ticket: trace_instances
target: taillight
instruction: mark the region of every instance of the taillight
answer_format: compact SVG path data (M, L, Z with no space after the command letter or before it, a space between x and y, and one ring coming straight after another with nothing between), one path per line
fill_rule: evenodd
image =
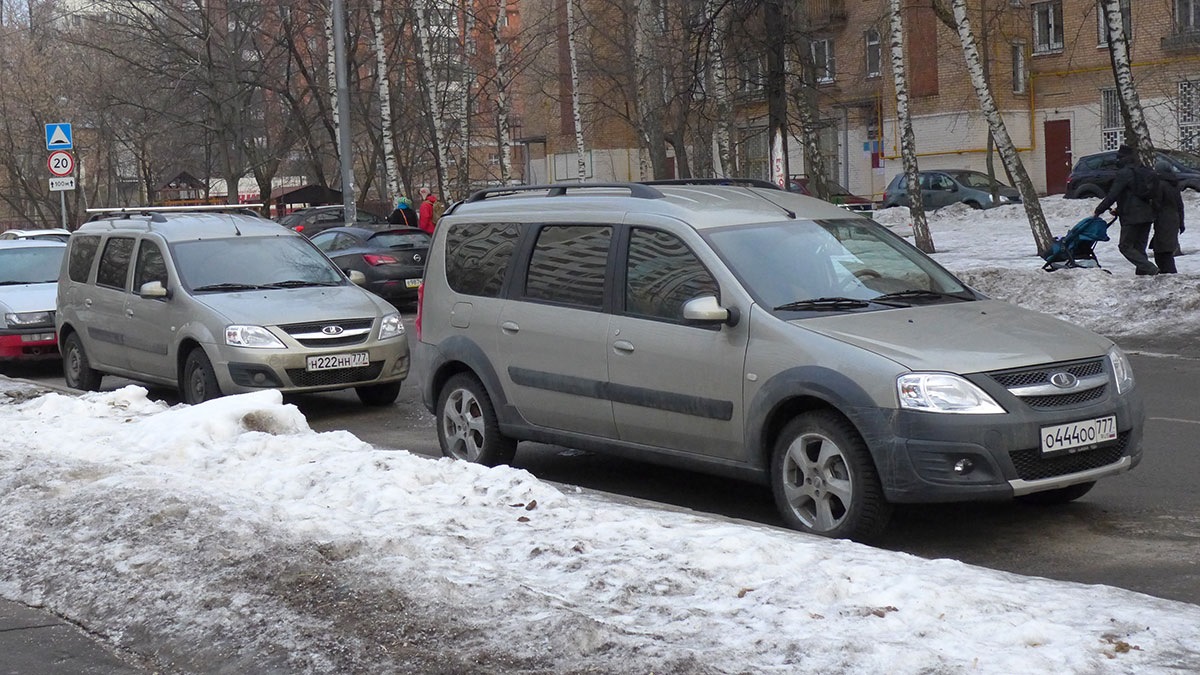
M423 282L418 286L415 325L415 332L417 340L420 342L422 330L422 314L424 287Z
M399 262L396 258L388 255L372 254L364 254L363 257L368 264L372 266L377 266L387 264L395 264Z
M292 228L295 232L301 232L306 228L302 225L297 225Z

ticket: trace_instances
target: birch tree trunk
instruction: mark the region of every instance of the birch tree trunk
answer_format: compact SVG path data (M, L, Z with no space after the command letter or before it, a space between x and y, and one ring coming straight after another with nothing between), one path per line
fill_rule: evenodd
M473 120L470 103L473 99L472 90L475 78L474 63L474 52L476 21L476 13L475 8L460 0L460 11L464 21L461 55L463 65L460 80L461 91L458 98L459 108L459 151L457 179L457 192L464 197L470 192L471 139L473 134Z
M731 155L730 129L732 124L732 98L729 88L723 53L724 31L717 26L724 26L725 19L718 16L718 0L706 0L706 16L712 17L712 23L708 33L707 47L708 61L708 74L715 106L716 117L713 150L714 174L719 177L729 177L737 174Z
M902 160L907 183L915 244L918 248L926 253L936 252L925 214L921 191L915 139L909 108L909 98L904 58L904 44L903 25L901 13L901 0L889 0L891 60L897 100L897 119L899 130Z
M330 109L332 117L334 130L334 148L340 148L340 135L342 131L337 95L337 76L335 56L333 46L334 40L333 14L331 10L326 16L325 26L326 38L326 45L329 45L327 56L328 93L330 101Z
M438 195L445 198L444 190L447 183L446 170L447 166L442 118L438 105L435 85L436 81L432 51L433 31L429 17L430 9L428 0L419 0L416 4L417 22L414 32L418 37L419 47L417 52L419 85L424 97L426 119L433 146L431 153L435 163Z
M500 181L502 185L508 185L512 175L512 144L510 123L509 96L510 75L508 71L510 62L510 46L503 33L503 29L507 24L507 8L508 0L497 0L497 12L492 28L494 62L495 102L497 114L497 132L498 136Z
M953 12L964 54L965 62L983 114L987 121L998 152L1021 197L1028 218L1039 255L1048 252L1053 242L1039 199L1017 150L1008 133L985 76L981 59L967 13L965 0L953 0Z
M794 90L793 94L800 123L801 140L804 147L804 163L810 191L813 195L821 199L829 199L829 189L827 183L828 169L820 144L820 113L817 103L817 79L816 66L813 58L811 41L802 35L797 40L801 77L801 86Z
M394 202L401 194L398 165L396 161L392 119L392 101L390 93L390 70L387 62L384 36L383 9L382 0L372 0L372 20L374 32L373 47L376 55L378 92L380 100L382 147L384 158L388 195L389 201Z
M566 0L567 30L572 106L573 127L575 139L577 159L577 179L582 182L586 179L585 149L583 135L579 91L580 82L576 46L576 24L574 14L574 0Z
M649 158L650 166L649 177L655 179L666 178L667 160L664 120L666 116L663 77L664 64L659 52L664 39L665 27L661 19L661 5L659 0L634 0L634 29L632 74L636 96L636 119L640 135L647 152L643 157L643 177L646 177L645 159Z
M1126 117L1126 128L1132 130L1133 138L1126 139L1126 143L1133 146L1143 164L1152 167L1154 163L1154 149L1132 73L1128 49L1127 37L1124 32L1123 19L1119 0L1102 0L1101 4L1105 16L1108 40L1117 91L1122 103L1122 112Z

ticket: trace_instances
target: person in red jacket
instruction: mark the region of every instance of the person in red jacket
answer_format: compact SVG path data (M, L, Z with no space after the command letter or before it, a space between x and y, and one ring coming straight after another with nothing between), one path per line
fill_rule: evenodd
M437 200L437 196L429 192L427 188L422 188L421 192L426 193L419 208L418 217L418 227L432 236L435 227L434 206Z

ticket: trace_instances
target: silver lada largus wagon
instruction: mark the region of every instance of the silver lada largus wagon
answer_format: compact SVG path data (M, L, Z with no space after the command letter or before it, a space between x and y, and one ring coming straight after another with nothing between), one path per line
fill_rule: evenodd
M1129 470L1140 461L1144 408L1127 358L1110 340L1062 320L988 298L973 290L900 237L869 219L815 199L744 181L678 181L671 184L569 184L488 189L449 209L434 234L419 307L417 335L424 403L435 415L442 451L448 456L491 465L510 462L519 440L548 442L765 482L789 526L825 536L867 539L884 529L894 503L1014 499L1050 504L1078 499L1100 479Z

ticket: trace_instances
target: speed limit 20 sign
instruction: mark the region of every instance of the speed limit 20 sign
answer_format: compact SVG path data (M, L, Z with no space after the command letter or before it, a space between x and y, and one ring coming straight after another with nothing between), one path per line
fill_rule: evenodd
M48 160L48 165L50 172L53 176L63 177L73 174L75 161L73 155L69 152L62 150L57 150L50 154Z

